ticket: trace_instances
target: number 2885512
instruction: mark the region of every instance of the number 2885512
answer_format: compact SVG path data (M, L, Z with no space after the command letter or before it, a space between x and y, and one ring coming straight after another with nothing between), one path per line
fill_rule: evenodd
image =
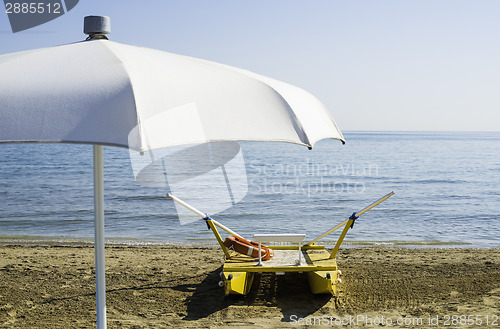
M49 2L47 3L43 2L21 3L17 2L11 3L5 3L6 13L9 14L61 14L62 12L61 3L53 3Z

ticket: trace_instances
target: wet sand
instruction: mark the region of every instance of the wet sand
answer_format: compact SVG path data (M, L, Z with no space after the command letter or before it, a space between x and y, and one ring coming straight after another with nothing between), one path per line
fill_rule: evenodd
M107 311L109 328L287 328L306 327L317 328L336 327L359 328L381 327L418 328L500 328L500 249L411 249L384 247L341 249L337 257L343 280L337 297L310 294L306 275L284 275L264 274L256 278L250 294L246 297L226 298L218 284L223 258L221 249L176 247L108 247L106 251ZM0 328L90 328L95 327L94 248L86 246L0 246Z

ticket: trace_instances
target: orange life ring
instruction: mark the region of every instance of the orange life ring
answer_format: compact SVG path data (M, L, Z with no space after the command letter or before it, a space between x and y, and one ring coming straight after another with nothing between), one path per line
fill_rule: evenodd
M224 245L229 248L241 254L247 255L254 258L258 258L259 256L258 247L258 243L254 241L249 241L243 238L235 236L228 236L224 241ZM270 248L261 244L261 259L264 261L271 259L274 255L274 251Z

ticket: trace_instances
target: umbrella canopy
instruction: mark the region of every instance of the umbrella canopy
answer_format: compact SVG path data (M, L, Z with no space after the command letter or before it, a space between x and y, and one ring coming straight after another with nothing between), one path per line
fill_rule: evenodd
M283 141L312 147L316 141L326 138L338 139L344 143L344 138L327 110L314 96L299 88L247 71L224 65L156 50L131 46L97 38L84 42L10 54L0 56L0 143L38 142L94 144L95 227L97 328L106 328L104 248L103 166L102 145L126 147L141 152L169 146L221 141Z
M343 136L325 107L313 96L300 88L243 70L203 60L150 49L126 45L106 40L92 40L68 45L9 54L0 56L0 142L44 142L100 144L127 147L141 152L161 147L227 140L280 141L312 146L318 139L329 138L343 140Z

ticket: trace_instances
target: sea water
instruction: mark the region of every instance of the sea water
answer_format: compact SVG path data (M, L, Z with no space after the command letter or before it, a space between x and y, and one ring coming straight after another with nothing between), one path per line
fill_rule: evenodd
M246 192L241 201L212 217L249 239L255 233L305 233L310 241L392 190L396 195L358 218L345 239L346 245L394 245L500 247L500 132L347 132L345 145L333 140L319 141L311 151L302 146L283 143L251 142L240 143L246 170ZM94 233L92 146L52 144L0 144L0 242L92 242ZM151 188L139 185L135 180L128 149L104 147L105 232L108 242L130 244L158 244L181 243L199 245L216 244L214 236L201 219L181 225L173 202L165 197L169 186ZM326 244L333 244L339 235L338 231L322 240ZM204 186L199 189L208 195L217 187Z

